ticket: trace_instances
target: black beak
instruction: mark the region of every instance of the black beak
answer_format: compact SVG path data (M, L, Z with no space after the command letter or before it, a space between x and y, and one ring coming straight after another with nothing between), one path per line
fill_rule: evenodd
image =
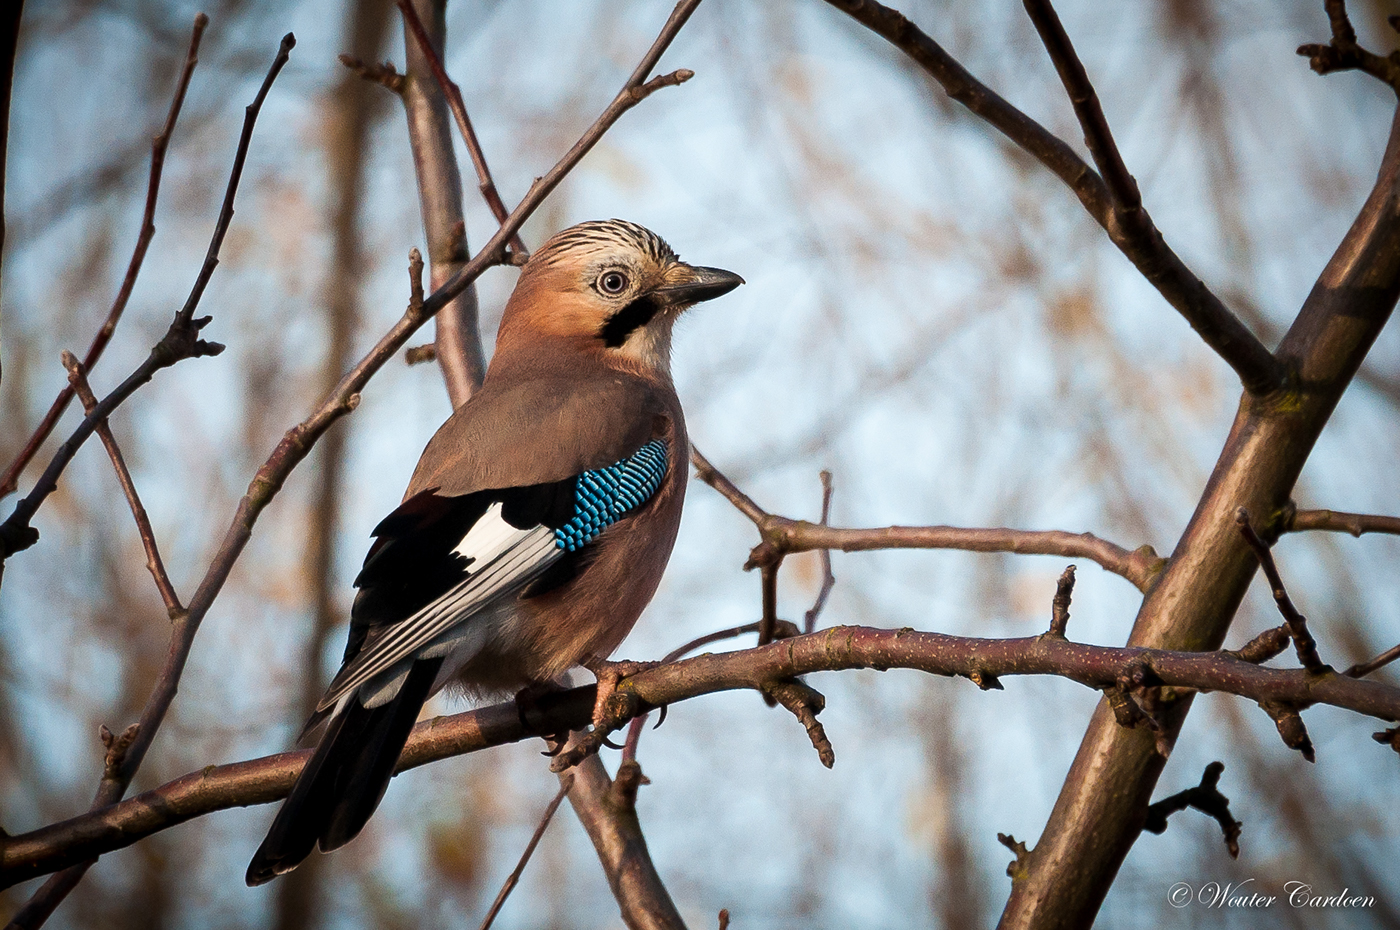
M691 266L683 266L690 272L686 279L656 288L650 295L657 303L669 307L685 306L713 299L728 293L746 282L739 275L717 268Z

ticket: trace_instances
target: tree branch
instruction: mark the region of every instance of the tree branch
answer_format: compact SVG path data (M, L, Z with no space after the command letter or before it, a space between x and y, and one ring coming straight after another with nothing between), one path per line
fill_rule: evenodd
M936 42L898 12L872 0L826 0L904 52L938 82L952 98L983 119L1058 176L1069 187L1118 248L1221 358L1231 365L1250 394L1263 395L1282 386L1286 370L1249 329L1205 285L1169 247L1145 210L1139 206L1130 224L1121 223L1109 185L1064 142L971 75Z
M1259 565L1233 522L1238 507L1260 514L1284 514L1299 474L1323 428L1400 297L1400 122L1394 120L1374 188L1278 347L1277 356L1296 377L1287 390L1272 398L1244 397L1212 474L1166 568L1147 593L1129 641L1133 646L1195 650L1218 648ZM1173 744L1191 706L1189 694L1164 708L1160 735L1121 729L1106 701L1097 708L1045 828L1002 914L1003 929L1089 925L1136 838L1164 762L1157 743Z
M1359 45L1355 31L1348 17L1344 0L1325 0L1324 4L1330 22L1332 37L1328 44L1304 44L1297 49L1297 55L1309 58L1311 68L1320 75L1346 70L1360 70L1387 84L1400 96L1400 61L1393 56L1383 57L1370 52Z
M1341 675L1314 676L1305 670L1264 667L1225 651L1195 652L1090 645L1047 636L989 640L910 630L836 627L741 651L702 655L628 676L617 687L635 700L639 713L713 693L738 689L756 690L818 671L911 669L942 676L986 679L1022 675L1055 675L1100 691L1138 682L1137 687L1220 691L1260 703L1273 702L1300 708L1323 703L1387 721L1400 720L1400 687ZM0 838L0 888L131 844L174 825L221 809L274 802L285 796L312 750L303 750L199 770L113 806L12 837ZM595 685L542 696L524 715L514 700L417 724L399 762L398 772L453 756L587 726L593 712Z
M646 781L636 760L625 760L619 766L616 779L610 778L602 761L597 755L589 755L560 776L561 786L565 778L574 778L569 793L570 802L596 849L625 924L631 930L685 930L685 925L650 857L635 807L637 788Z
M1198 786L1184 790L1151 805L1148 810L1143 829L1156 834L1166 833L1169 815L1193 807L1214 818L1219 823L1230 857L1239 859L1239 836L1243 826L1230 815L1229 800L1218 790L1218 782L1224 770L1223 763L1216 761L1207 766Z
M423 24L409 3L404 3L406 72L400 86L414 163L423 226L427 241L431 285L434 290L461 272L470 254L463 210L462 183L453 148L447 102L432 75L433 48L442 48L446 35L445 0L416 0L432 31L416 39L413 25L423 34ZM435 354L454 409L461 406L480 385L487 367L479 336L477 292L470 282L443 305L435 320Z
M1254 552L1266 576L1275 602L1288 627L1299 660L1311 673L1320 674L1333 670L1320 659L1315 640L1308 628L1306 621L1291 600L1267 544L1262 540L1251 524L1247 508L1240 507L1237 512L1236 522L1243 537Z
M789 554L813 550L868 551L890 549L950 549L964 551L1049 555L1088 559L1146 591L1167 563L1148 545L1131 551L1086 532L1016 530L1003 528L963 528L947 526L895 526L876 528L837 528L770 514L749 498L692 446L691 455L696 467L698 478L717 490L756 525L763 539L750 558L749 565L760 565L774 553Z
M184 609L169 577L159 552L153 529L122 454L106 420L97 423L96 431L108 454L133 515L147 560L146 564L153 578L171 619L178 617ZM70 383L88 414L99 404L87 380L84 367L70 352L64 351L63 362L69 373Z
M208 23L208 17L201 13L196 15L185 61L165 123L152 142L150 171L144 213L136 244L121 286L104 322L86 352L82 364L84 371L91 371L110 340L128 302L155 231L154 217L165 157L197 60L197 54L203 33ZM74 396L73 387L69 385L63 388L19 454L0 478L0 499L16 491L20 476L52 431ZM14 16L18 19L20 6L16 5Z
M1286 521L1280 532L1294 532L1317 530L1348 533L1355 537L1368 533L1400 534L1400 517L1364 514L1327 510L1294 510Z
M452 112L477 174L479 191L498 223L504 223L509 214L496 187L482 149L468 115L460 88L448 75L437 51L410 0L397 0L407 29L413 36ZM523 264L530 254L517 232L511 237L512 264Z

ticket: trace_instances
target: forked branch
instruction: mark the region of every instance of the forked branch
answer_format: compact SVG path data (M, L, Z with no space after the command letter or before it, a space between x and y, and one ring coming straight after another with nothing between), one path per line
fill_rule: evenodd
M1113 165L1112 144L1100 110L1091 148L1104 154L1124 198L1121 209L1108 182L1080 158L1069 145L979 81L936 42L900 13L873 0L826 0L904 52L939 83L951 97L979 116L1058 176L1072 191L1116 246L1222 359L1234 369L1250 394L1265 394L1283 385L1285 369L1240 319L1199 279L1171 249L1140 204L1133 209L1127 172ZM1077 108L1098 109L1096 103L1090 108L1082 89L1089 85L1080 66L1060 28L1052 50L1077 83L1071 93Z

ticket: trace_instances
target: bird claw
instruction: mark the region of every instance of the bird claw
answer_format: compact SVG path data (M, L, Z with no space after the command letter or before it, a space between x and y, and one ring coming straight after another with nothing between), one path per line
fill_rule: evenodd
M592 719L594 730L605 734L616 728L615 715L609 711L609 704L617 693L618 686L623 678L658 667L661 663L656 662L624 661L613 662L603 659L593 658L581 664L597 677L597 694Z
M620 748L607 741L608 734L636 715L639 704L635 695L617 690L622 678L657 667L663 663L653 662L621 661L615 662L594 658L580 664L597 676L598 684L591 730L554 757L550 770L559 773L575 765L604 745Z

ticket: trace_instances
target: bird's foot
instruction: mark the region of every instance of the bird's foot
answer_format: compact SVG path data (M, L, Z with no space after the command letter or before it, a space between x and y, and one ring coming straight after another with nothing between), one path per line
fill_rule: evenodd
M614 662L605 659L593 658L582 663L583 667L593 673L597 678L597 692L592 720L594 730L606 732L616 728L617 724L613 719L618 715L610 711L609 705L616 694L618 686L623 678L658 667L661 663L653 661L634 661L626 660Z
M607 743L607 736L637 714L640 706L636 695L618 690L619 683L626 677L657 667L663 663L627 661L615 662L594 658L580 664L594 673L598 681L591 731L575 741L554 757L550 770L559 772L575 765Z

